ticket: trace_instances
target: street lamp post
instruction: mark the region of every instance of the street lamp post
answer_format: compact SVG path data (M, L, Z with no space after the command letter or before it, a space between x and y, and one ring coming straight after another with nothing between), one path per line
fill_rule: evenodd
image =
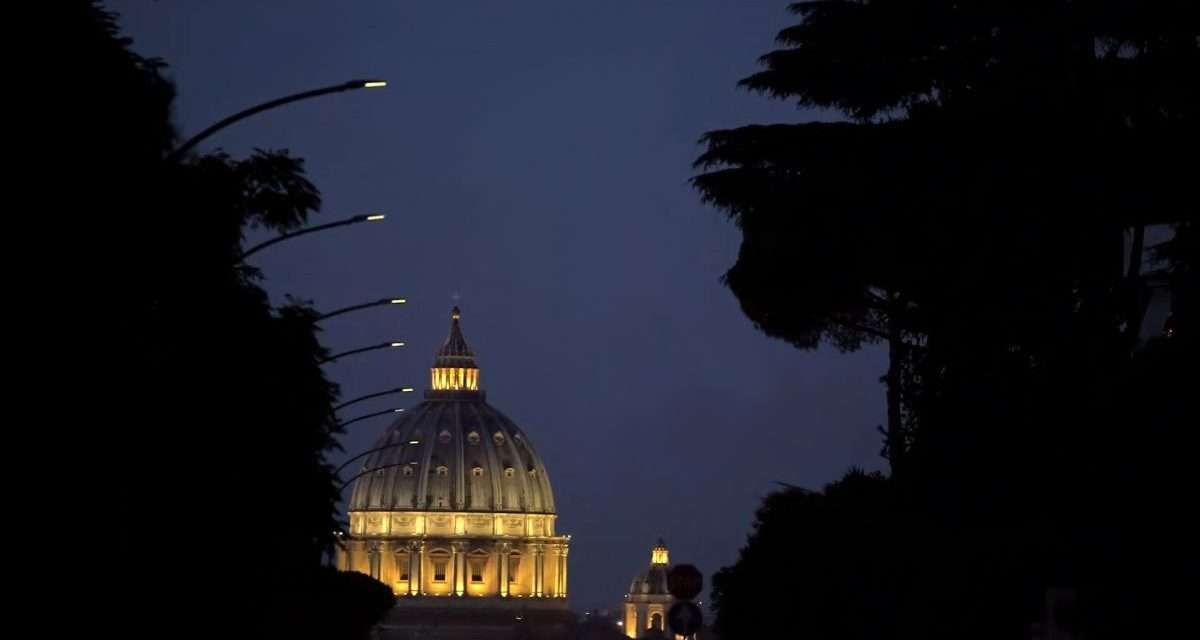
M341 427L344 427L356 422L383 415L403 412L404 408L394 408L363 415L337 424Z
M381 213L373 213L369 214L362 214L324 224L307 227L292 232L284 233L276 237L253 246L241 255L239 259L244 260L251 255L263 249L283 241L297 237L337 227L366 222L383 221L386 216Z
M369 394L358 397L335 406L333 409L336 412L348 406L359 402L386 395L401 393L410 393L415 390L411 387L399 387L396 388Z
M325 364L348 356L370 351L389 348L397 348L405 346L405 342L393 341L359 348L343 352L338 353L321 360L318 364Z
M400 298L383 298L383 299L361 304L344 307L321 315L316 318L316 321L321 321L333 317L347 313L364 309L387 305L399 305L407 303L406 299Z
M386 87L386 81L380 80L368 79L366 80L353 80L339 84L298 93L290 95L256 105L225 118L203 130L189 139L169 154L166 158L166 162L175 162L200 142L221 130L239 121L261 112L290 103L306 99L350 90Z

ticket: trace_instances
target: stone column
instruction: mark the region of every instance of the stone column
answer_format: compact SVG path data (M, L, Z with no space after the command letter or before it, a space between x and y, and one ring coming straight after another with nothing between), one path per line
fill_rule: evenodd
M509 594L509 578L508 574L509 566L509 554L511 547L510 543L506 542L501 542L496 544L498 561L498 576L499 582L498 587L500 597L507 597Z
M560 596L566 599L568 592L567 570L568 564L568 546L564 543L561 548L561 572L560 576L561 584Z
M533 558L534 562L533 567L534 571L533 588L532 596L536 597L542 597L543 593L544 571L544 545L538 544L533 546Z
M423 595L422 569L424 545L420 542L412 542L409 546L409 559L410 563L409 576L409 592L411 596Z
M465 593L466 567L466 560L465 543L459 542L453 542L451 545L452 555L451 559L453 568L454 578L452 591L456 596L461 596Z

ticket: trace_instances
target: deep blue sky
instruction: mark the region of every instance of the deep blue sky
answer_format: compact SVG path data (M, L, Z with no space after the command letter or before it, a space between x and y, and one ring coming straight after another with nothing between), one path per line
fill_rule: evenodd
M328 367L347 398L404 384L425 388L432 353L445 337L449 310L458 296L466 336L477 352L490 402L525 428L546 460L560 509L559 531L572 534L571 597L575 609L615 606L659 535L669 540L673 562L693 561L707 574L736 558L760 498L779 480L817 488L851 465L880 468L875 426L883 421L882 353L802 352L756 331L718 279L735 258L740 233L717 212L703 205L687 183L702 132L754 122L796 121L813 115L735 88L790 19L783 1L607 2L154 2L131 0L110 3L141 54L165 58L179 90L176 119L185 136L243 107L288 93L358 77L384 77L387 90L341 94L283 108L234 126L204 145L242 155L254 147L286 148L303 157L326 202L318 222L378 209L390 214L385 224L352 227L278 245L256 258L277 301L289 292L329 309L395 294L409 298L408 307L375 310L328 321L324 342L336 351L396 337L410 342L407 350L376 352ZM367 448L387 425L378 419L352 425L343 445L351 453ZM387 408L387 399L359 411Z

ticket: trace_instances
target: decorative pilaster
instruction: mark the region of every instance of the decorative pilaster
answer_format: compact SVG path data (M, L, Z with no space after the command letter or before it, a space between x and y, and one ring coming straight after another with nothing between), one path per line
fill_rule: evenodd
M453 568L454 579L453 584L453 593L458 596L462 597L465 591L466 567L466 556L465 543L461 542L455 542L451 543L452 555L451 559Z
M496 545L498 552L499 595L502 597L508 597L509 593L509 578L508 574L509 566L509 556L511 549L511 544L507 542L501 542Z
M534 574L532 595L535 597L543 597L544 570L544 556L545 550L542 544L533 545Z
M560 597L566 598L568 593L567 571L568 563L568 545L564 544L561 547L561 572L560 574L561 588L559 592Z
M423 595L423 580L422 571L424 555L424 543L415 541L410 543L409 548L409 560L410 564L409 575L409 594L413 596Z

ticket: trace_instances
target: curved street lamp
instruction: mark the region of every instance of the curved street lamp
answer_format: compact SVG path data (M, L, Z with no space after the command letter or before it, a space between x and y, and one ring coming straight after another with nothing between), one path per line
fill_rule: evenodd
M370 351L389 348L397 348L405 346L405 342L392 341L360 348L338 353L321 360L318 364L325 364L348 356Z
M403 412L406 410L402 408L393 408L364 415L342 422L338 423L338 426L344 427L356 422L383 415Z
M379 306L390 305L400 305L408 302L403 298L384 298L376 301L341 308L321 315L316 318L316 321L320 321L343 314L355 311Z
M412 393L415 389L411 387L399 387L396 388L369 394L358 397L335 406L333 409L335 412L353 404L370 399L387 395L399 393Z
M241 120L261 112L290 103L319 96L351 90L386 87L386 81L375 79L360 79L294 94L268 101L241 111L223 119L203 130L186 141L169 154L166 158L166 162L175 162L200 142L221 130Z
M401 462L399 463L391 463L368 469L364 469L347 480L338 487L337 492L339 495L350 485L356 480L366 474L389 468L404 466L411 464L410 462Z
M337 227L366 222L383 221L387 215L380 213L358 215L332 222L303 228L292 232L284 233L276 237L253 246L241 255L239 259L244 260L251 255L265 248L292 238Z
M355 461L378 451L401 446L404 446L410 443L404 441L400 441L378 447L374 447L348 459L334 471L334 476L336 477L347 467Z

